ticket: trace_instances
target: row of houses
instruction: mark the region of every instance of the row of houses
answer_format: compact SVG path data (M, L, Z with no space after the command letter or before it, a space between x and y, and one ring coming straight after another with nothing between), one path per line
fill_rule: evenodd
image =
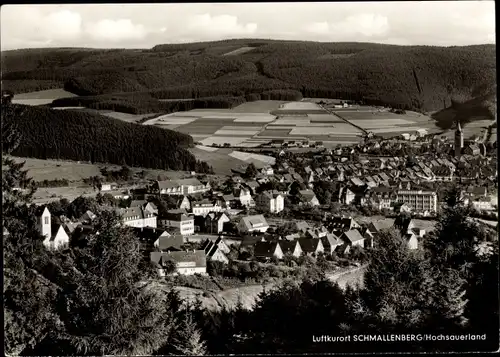
M262 259L270 259L274 257L278 259L282 259L287 255L298 257L302 255L317 255L321 253L328 255L335 254L343 255L348 253L352 247L358 246L364 248L373 248L376 244L377 235L383 230L393 227L395 223L394 221L386 222L382 224L376 223L372 223L367 227L362 227L351 218L341 218L337 217L327 223L329 228L322 227L313 229L304 221L296 222L296 226L297 232L284 237L268 236L248 236L244 237L241 243L242 247L254 246L254 257ZM399 228L407 243L408 249L418 249L420 240L425 234L425 230L418 228L412 219Z

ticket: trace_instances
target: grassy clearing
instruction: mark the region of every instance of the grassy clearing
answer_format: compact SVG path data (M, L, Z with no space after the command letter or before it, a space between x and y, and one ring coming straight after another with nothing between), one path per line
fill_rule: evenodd
M236 107L231 110L232 112L241 113L268 113L271 111L279 109L281 105L282 105L288 102L284 101L263 100L258 100L260 101L248 102L244 103Z
M221 129L224 125L221 123L215 124L209 123L211 124L204 123L198 122L200 121L196 121L191 123L180 126L175 130L182 133L191 134L198 134L213 135L217 131Z
M251 137L249 136L243 136L239 137L231 136L212 136L202 140L201 143L204 145L212 145L214 144L219 145L223 145L229 142L230 146L237 146L245 141Z
M36 181L61 179L65 179L71 182L78 181L91 176L100 175L100 171L99 166L90 164L73 162L72 161L44 160L29 158L25 158L15 157L16 162L26 162L25 167L28 171L28 176L33 178Z
M280 109L289 110L315 110L322 109L315 103L304 101L300 101L302 102L290 102L283 105Z
M119 112L111 111L107 111L99 114L131 123L136 123L144 118L153 117L159 114L158 113L140 114L131 114Z
M260 130L226 130L222 129L215 132L214 135L221 136L246 136L250 137L257 134Z
M44 160L31 158L13 157L16 162L26 162L25 167L28 171L28 176L32 178L36 181L52 180L59 179L65 179L76 185L80 184L83 179L93 176L101 176L100 169L105 167L111 170L117 170L121 167L117 165L80 163L72 161L50 160ZM138 168L131 168L133 172L144 171L145 175L145 179L156 179L158 175L166 175L167 177L178 178L183 177L189 173L181 171L174 171L158 170Z
M239 48L230 52L224 54L221 56L231 56L240 55L244 53L246 53L253 50L256 47L242 47L240 48Z
M413 121L402 119L381 119L381 121L380 122L378 118L376 121L358 120L348 120L352 123L366 129L371 128L392 127L409 124L417 124Z
M199 160L205 161L208 164L213 167L215 173L221 175L227 175L231 174L231 169L239 166L246 163L244 161L234 158L228 155L231 150L225 149L219 149L213 152L209 152L195 147L188 150Z
M74 97L78 96L61 88L59 89L54 89L39 91L30 92L26 93L16 94L13 99L13 103L18 100L43 99L49 100L47 99L53 100L61 98Z

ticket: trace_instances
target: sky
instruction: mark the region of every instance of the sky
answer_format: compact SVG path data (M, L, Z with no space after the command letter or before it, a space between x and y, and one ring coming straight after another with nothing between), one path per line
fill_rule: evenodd
M1 7L1 50L25 48L58 47L125 48L150 48L157 44L189 42L241 38L304 40L327 42L370 42L403 45L426 45L449 46L495 43L495 12L494 1L406 1L402 2L359 2L279 3L137 4L5 5Z

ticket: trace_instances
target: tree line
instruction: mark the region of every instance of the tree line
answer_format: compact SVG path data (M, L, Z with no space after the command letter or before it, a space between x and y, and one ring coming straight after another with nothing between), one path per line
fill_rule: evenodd
M42 159L61 159L99 163L103 163L172 170L184 170L202 172L210 172L210 167L204 162L197 161L195 157L186 149L193 145L193 139L188 135L158 128L151 126L144 126L128 123L94 114L70 111L57 111L46 108L17 105L11 105L15 115L4 119L9 123L15 123L23 137L23 141L13 152L14 156L31 157Z
M162 99L182 99L226 95L228 90L242 90L247 94L253 92L260 93L264 90L291 89L300 91L304 97L320 97L363 101L369 105L383 105L401 109L424 111L440 110L451 106L452 101L464 102L480 95L494 82L496 65L493 45L454 47L449 48L425 46L399 46L359 43L320 43L289 41L251 41L236 40L221 42L156 46L152 51L136 51L126 50L83 52L79 50L45 50L31 56L24 66L20 64L25 53L12 51L4 55L5 69L3 77L10 89L28 90L30 80L35 87L38 82L53 83L64 83L67 90L81 96L144 91L162 93ZM225 51L229 52L244 45L255 46L254 50L233 56L222 56Z

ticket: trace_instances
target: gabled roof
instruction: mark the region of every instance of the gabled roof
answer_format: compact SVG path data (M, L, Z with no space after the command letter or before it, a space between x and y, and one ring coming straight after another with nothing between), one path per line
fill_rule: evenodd
M370 223L369 228L372 233L379 232L390 228L394 226L394 219L384 219L386 220L382 220L373 222Z
M284 255L285 254L292 254L295 250L297 246L298 243L299 245L298 241L280 240L279 243L281 249Z
M144 212L142 208L140 207L131 207L129 208L119 209L118 212L124 219L138 217L138 219L143 219L144 217ZM83 218L85 215L81 217Z
M187 179L173 180L161 181L157 181L158 186L160 189L177 188L181 186L204 186L198 179L194 178L189 178Z
M254 253L255 257L272 257L275 253L279 246L278 242L264 242L260 241L255 244Z
M342 234L352 243L361 240L365 239L356 228L351 230L347 231Z
M68 235L63 225L57 224L52 224L51 227L52 234L49 238L48 241L54 241L54 240L59 233L59 232L63 232L67 237Z
M382 177L382 180L386 181L390 180L389 176L386 173L382 172L378 174L381 179Z
M358 186L360 186L364 185L363 181L362 181L356 177L352 177L350 180L352 183Z
M253 180L251 181L247 181L245 184L252 189L258 188L260 185L257 181Z
M163 229L148 227L140 228L134 227L132 228L136 236L142 241L153 243L162 235L170 235L168 232Z
M244 247L245 246L253 246L258 242L262 241L262 237L251 236L247 235L248 236L244 236L241 241L240 246Z
M187 221L194 220L194 218L186 214L185 210L181 209L177 209L173 210L170 210L163 214L161 218L170 220L181 221Z
M311 190L307 189L305 190L300 190L299 193L305 200L309 201L313 200L316 196L314 192Z
M342 242L337 236L332 233L328 233L326 236L321 238L321 240L323 244L323 246L327 248L330 247L335 247L343 243Z
M184 242L182 235L178 234L175 234L175 235L159 237L159 243L158 248L163 251L169 250L173 248L173 249L180 250Z
M177 263L195 263L195 267L206 267L206 256L204 250L196 250L194 251L189 251L159 252L151 252L151 260L156 263L161 264L167 260L171 260Z
M328 223L329 227L335 229L341 229L350 228L356 225L360 225L352 218L344 217L331 217Z
M226 217L227 220L229 220L229 217L223 212L210 212L206 217L206 219L209 218L213 221L218 221L225 217Z
M253 215L251 216L246 216L242 217L242 220L246 227L249 229L264 227L268 226L268 224L266 220L263 215Z
M50 214L50 209L49 211L47 205L41 205L36 208L35 213L37 217L42 216L44 213L46 209L49 214Z
M148 203L146 200L132 200L129 206L130 207L141 207Z
M301 248L304 252L311 253L316 252L317 248L318 250L318 245L320 244L322 245L321 239L305 238L299 238L298 241L301 247Z

